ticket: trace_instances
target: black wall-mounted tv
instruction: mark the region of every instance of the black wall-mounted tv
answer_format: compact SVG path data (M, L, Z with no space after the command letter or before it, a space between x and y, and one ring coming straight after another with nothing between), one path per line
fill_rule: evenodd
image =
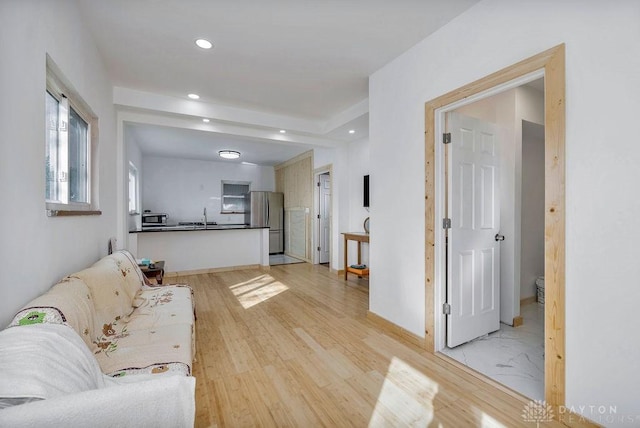
M364 178L364 201L363 206L368 208L369 206L369 175L365 175Z

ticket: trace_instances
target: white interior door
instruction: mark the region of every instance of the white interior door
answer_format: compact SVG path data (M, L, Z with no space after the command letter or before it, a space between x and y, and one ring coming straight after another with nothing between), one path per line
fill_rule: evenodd
M331 183L330 176L328 173L319 175L319 228L319 263L330 263L330 226L331 204Z
M451 227L448 232L447 301L450 306L450 312L447 316L447 346L453 347L499 329L500 311L500 243L499 238L500 220L499 151L495 125L453 112L448 116L448 128L452 134L448 158L448 216L451 220Z

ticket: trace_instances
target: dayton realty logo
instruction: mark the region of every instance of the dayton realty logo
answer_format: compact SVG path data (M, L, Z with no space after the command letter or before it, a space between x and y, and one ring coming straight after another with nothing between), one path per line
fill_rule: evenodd
M552 407L543 400L533 400L525 405L522 413L522 417L525 422L529 422L536 423L536 426L539 427L541 422L551 422L553 419L553 411Z

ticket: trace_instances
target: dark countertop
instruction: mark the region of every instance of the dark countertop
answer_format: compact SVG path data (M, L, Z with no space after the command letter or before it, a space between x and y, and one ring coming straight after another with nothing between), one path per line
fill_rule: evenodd
M138 233L161 232L184 231L206 231L229 230L261 229L268 229L268 227L254 227L246 225L236 224L220 224L216 225L209 225L205 228L203 225L193 226L182 225L164 226L160 226L146 227L142 229L134 230L130 230L129 233Z

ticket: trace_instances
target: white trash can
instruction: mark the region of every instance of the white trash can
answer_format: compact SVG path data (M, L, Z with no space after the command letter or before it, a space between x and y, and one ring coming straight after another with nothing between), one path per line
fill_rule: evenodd
M535 282L537 290L537 302L543 304L544 304L545 300L544 281L544 276L541 276L537 278Z

